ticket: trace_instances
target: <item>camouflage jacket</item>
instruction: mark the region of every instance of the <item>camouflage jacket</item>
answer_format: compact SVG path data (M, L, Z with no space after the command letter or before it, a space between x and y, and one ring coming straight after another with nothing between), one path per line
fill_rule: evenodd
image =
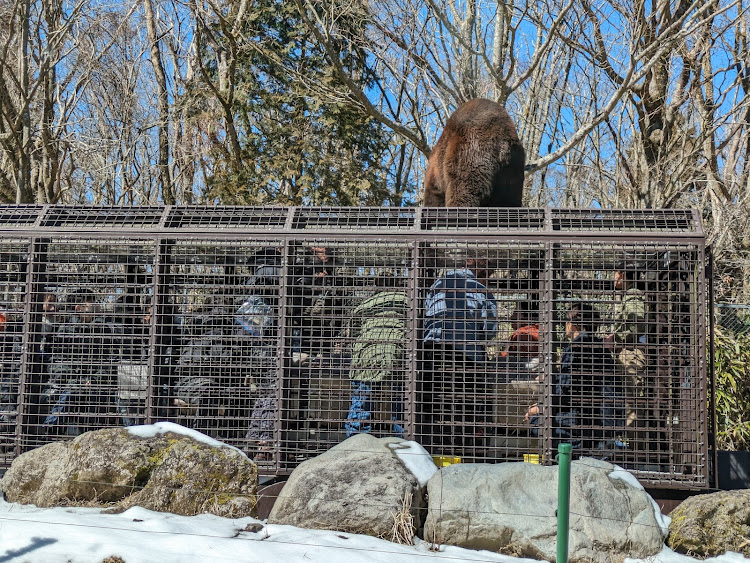
M382 291L368 298L353 311L350 322L351 334L354 338L350 374L351 379L362 381L392 381L398 372L404 369L403 365L406 331L406 318L408 307L408 301L405 293L397 291Z
M614 321L613 332L616 343L620 344L633 345L644 341L648 331L647 314L647 306L644 292L635 288L630 288L625 293L617 308L616 316Z

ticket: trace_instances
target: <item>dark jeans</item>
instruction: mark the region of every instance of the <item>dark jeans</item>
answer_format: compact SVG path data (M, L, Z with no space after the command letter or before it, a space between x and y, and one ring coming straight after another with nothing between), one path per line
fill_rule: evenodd
M575 404L552 407L552 445L553 451L557 451L557 445L561 443L571 443L574 449L593 450L600 450L613 442L624 425L624 403L622 391L616 385L602 385L595 394L586 401L577 400L574 396L570 401ZM539 427L542 423L540 415L536 415L530 418L531 431L534 436L540 435Z

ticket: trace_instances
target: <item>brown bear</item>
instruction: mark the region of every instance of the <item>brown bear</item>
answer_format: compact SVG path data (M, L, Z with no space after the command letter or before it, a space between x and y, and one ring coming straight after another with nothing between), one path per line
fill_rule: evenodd
M525 159L525 152L510 116L501 104L487 99L473 99L461 105L449 119L429 159L425 181L424 206L436 207L518 207L522 205Z

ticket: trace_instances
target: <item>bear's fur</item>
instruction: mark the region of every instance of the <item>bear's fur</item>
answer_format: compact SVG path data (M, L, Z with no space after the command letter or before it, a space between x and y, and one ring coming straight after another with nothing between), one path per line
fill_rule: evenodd
M518 207L522 205L525 159L525 152L511 118L502 105L488 99L473 99L460 106L449 119L429 159L425 181L424 205L432 207Z

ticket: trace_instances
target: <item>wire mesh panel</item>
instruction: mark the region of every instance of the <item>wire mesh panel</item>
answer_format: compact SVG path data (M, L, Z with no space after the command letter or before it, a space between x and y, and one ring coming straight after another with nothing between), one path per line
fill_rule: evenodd
M165 221L165 227L172 229L193 229L197 228L214 229L243 229L254 227L272 230L284 227L289 213L287 209L279 207L250 207L230 206L222 207L221 213L215 213L216 207L200 206L181 206L170 208Z
M421 229L425 231L463 231L472 230L478 232L489 232L493 233L515 231L537 232L545 228L546 212L542 209L492 208L423 208L422 213Z
M27 348L23 394L24 414L22 447L34 446L57 438L76 436L85 431L116 425L141 423L145 422L150 372L149 340L152 327L149 314L152 301L154 246L152 241L134 239L69 238L51 237L35 241L34 250L34 271L32 275L29 314L26 330L29 344Z
M259 461L271 464L274 460L272 454L278 446L278 360L280 356L278 344L280 280L283 246L279 240L212 241L204 240L162 241L160 247L158 318L159 334L155 357L154 405L156 418L169 419L240 447Z
M160 207L136 207L106 206L94 208L87 208L71 206L49 206L41 221L41 226L51 228L89 227L104 228L122 227L139 228L155 227L159 225L163 211Z
M293 228L301 230L323 229L364 231L371 230L397 230L413 228L416 210L407 208L337 207L312 207L310 208L298 208L294 214Z
M282 398L281 442L284 468L289 468L358 432L370 432L377 436L406 436L406 396L409 371L409 343L413 329L413 307L410 288L413 254L413 244L380 240L358 242L333 239L295 240L288 248L287 258L284 363Z
M696 221L696 215L689 210L671 209L629 209L625 210L581 209L561 209L553 211L552 226L553 230L573 232L580 231L606 231L612 233L624 232L641 233L651 232L658 233L693 233L700 230L700 226Z
M423 244L420 248L419 295L417 347L416 396L414 407L416 439L434 454L459 458L463 461L492 461L521 460L525 454L539 455L541 444L538 434L531 433L526 420L527 408L539 400L544 365L542 354L544 340L540 302L546 251L542 244L502 243L471 244L450 241Z
M630 245L567 243L554 245L551 301L548 306L551 317L551 352L556 361L545 379L545 397L536 422L545 427L547 455L562 441L573 443L577 454L612 460L647 480L700 483L706 474L705 420L700 413L705 410L705 387L700 374L705 361L705 334L695 329L704 325L702 274L702 257L694 248L669 245Z
M726 303L716 303L715 307L716 323L721 329L737 336L746 334L750 329L750 304Z
M590 456L619 463L654 486L703 487L708 485L706 338L704 241L697 216L690 211L624 210L323 208L151 208L5 207L0 232L0 296L3 348L0 443L6 464L25 449L103 427L172 420L238 447L258 462L262 474L281 475L359 431L418 440L432 454L463 462L532 461L550 464L559 441L573 443L575 456Z
M9 462L14 456L18 437L17 424L20 401L19 390L22 362L24 303L27 285L29 241L9 239L0 241L0 399L0 455L4 461Z
M29 206L0 205L0 223L4 228L13 227L19 228L32 227L36 224L43 210L43 206L27 205Z

